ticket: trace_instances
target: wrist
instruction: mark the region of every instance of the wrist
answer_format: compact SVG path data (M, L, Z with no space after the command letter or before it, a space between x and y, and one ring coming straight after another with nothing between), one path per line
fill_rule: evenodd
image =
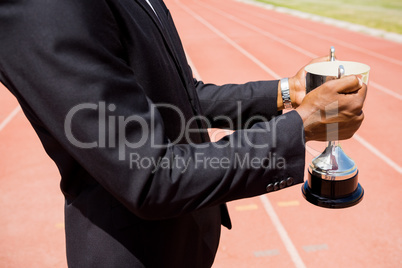
M288 81L289 85L289 93L291 101L292 106L293 108L297 108L300 104L296 102L297 98L296 94L297 90L297 79L296 81L295 77L290 77Z
M304 141L306 142L310 140L311 140L310 134L306 127L308 123L307 124L307 120L309 116L308 114L303 108L299 107L294 110L297 112L301 119L303 123Z

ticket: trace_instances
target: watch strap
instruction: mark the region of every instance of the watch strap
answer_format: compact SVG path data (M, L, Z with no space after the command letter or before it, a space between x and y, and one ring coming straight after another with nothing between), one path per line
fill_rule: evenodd
M280 85L281 89L283 104L285 109L291 109L292 107L291 99L290 96L289 83L288 78L282 78L280 81Z

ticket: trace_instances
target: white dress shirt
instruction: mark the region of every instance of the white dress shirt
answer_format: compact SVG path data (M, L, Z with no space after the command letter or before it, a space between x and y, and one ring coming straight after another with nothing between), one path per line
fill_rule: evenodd
M149 1L150 0L146 0L146 1L152 9L157 16L158 16L155 10L152 5Z

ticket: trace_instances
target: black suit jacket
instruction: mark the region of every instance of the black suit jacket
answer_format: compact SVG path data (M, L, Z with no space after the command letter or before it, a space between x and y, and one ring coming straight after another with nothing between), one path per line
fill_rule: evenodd
M218 245L221 222L230 228L230 221L224 204L229 201L258 195L303 181L304 157L303 128L301 119L295 111L281 115L270 121L261 119L276 116L277 81L263 81L244 84L219 86L194 80L169 11L161 0L151 1L158 14L158 19L144 0L9 0L0 2L0 79L16 97L48 153L60 170L62 191L65 196L65 220L67 256L69 267L211 267ZM248 129L240 130L216 143L209 143L206 127L228 127L239 129L251 118L256 116L258 120ZM277 158L285 161L280 166L274 163Z

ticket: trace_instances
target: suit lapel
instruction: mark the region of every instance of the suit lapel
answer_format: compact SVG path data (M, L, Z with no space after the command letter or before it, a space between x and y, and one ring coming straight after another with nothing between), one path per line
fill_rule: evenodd
M145 0L135 0L139 3L152 19L158 28L161 34L176 65L179 74L185 89L190 102L194 105L194 97L192 93L191 89L189 89L187 85L190 81L187 81L186 75L181 64L173 41L169 34L169 26L167 14L166 12L158 1L150 0L153 7L158 15L155 14L155 13L149 5Z
M146 12L150 16L161 32L162 32L162 26L161 22L152 9L149 5L145 0L136 0L139 4Z
M145 0L136 0L143 8L152 19L155 24L158 28L158 29L166 43L173 58L176 64L176 65L180 66L179 62L178 62L174 47L174 46L167 30L168 25L166 17L167 17L166 12L160 7L159 3L158 3L154 1L150 1L153 7L157 13L158 15L155 14L155 13L149 5Z

